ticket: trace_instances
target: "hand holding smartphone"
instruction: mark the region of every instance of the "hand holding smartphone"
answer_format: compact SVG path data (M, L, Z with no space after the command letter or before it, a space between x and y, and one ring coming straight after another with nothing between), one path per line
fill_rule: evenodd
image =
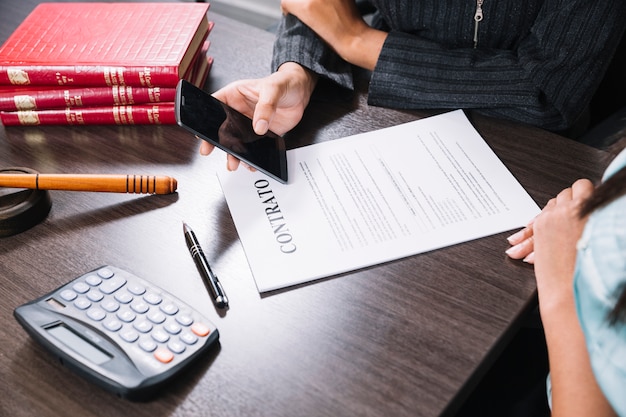
M175 100L176 118L178 124L195 135L221 149L260 171L282 183L287 183L288 177L286 151L284 138L270 131L263 135L258 135L254 132L251 119L185 80L180 80L177 86L177 92Z

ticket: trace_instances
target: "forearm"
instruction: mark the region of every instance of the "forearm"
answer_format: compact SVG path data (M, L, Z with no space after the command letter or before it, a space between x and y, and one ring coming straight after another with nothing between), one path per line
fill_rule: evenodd
M550 376L552 384L552 417L603 416L615 416L615 414L598 386L592 371L584 337L577 318L572 293L557 302L552 300L542 308L540 299L540 305L541 315L546 337L550 368Z
M373 71L375 67L388 34L386 32L372 28L366 25L356 25L344 31L337 31L337 36L329 40L328 44L333 45L334 49L341 58L353 65Z
M277 30L277 35L274 44L271 69L274 73L280 66L287 62L294 62L322 77L327 78L342 87L349 89L354 89L351 65L332 50L312 31L293 15L287 15L282 18Z

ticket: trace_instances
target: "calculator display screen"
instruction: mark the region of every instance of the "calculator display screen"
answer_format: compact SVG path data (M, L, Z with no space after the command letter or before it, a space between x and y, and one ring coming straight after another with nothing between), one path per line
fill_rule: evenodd
M66 346L94 364L100 365L106 362L112 358L111 356L87 341L63 325L62 324L46 329L49 333Z

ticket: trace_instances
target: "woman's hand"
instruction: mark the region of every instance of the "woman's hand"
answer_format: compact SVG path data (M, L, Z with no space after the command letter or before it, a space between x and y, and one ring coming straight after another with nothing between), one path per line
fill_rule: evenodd
M371 28L363 19L358 10L354 0L281 0L281 8L284 14L288 13L295 16L310 28L346 61L369 70L373 70L387 35L385 32Z
M515 233L507 238L508 242L512 245L506 252L508 256L514 259L522 259L526 262L530 263L534 263L535 255L534 251L535 247L534 229L535 219L533 219L526 227ZM558 208L563 209L566 200L577 200L569 203L577 206L593 192L593 186L590 181L582 179L575 182L573 186L562 191L557 197L550 200L544 209L540 214L541 215L545 212L549 212L553 216L553 210L559 200L563 203Z
M252 119L253 128L258 135L264 135L269 129L281 136L292 129L299 123L308 104L317 80L315 75L297 64L290 62L284 64L274 73L264 78L235 81L212 94L221 101ZM227 169L231 171L236 170L240 163L238 159L229 154L227 158ZM199 152L203 155L209 155L215 147L209 143L202 140Z
M548 309L572 291L577 249L576 245L582 234L587 218L581 219L579 214L582 203L592 194L595 186L588 180L578 180L572 186L560 192L556 198L551 199L535 220L533 225L534 257L535 272L541 309Z

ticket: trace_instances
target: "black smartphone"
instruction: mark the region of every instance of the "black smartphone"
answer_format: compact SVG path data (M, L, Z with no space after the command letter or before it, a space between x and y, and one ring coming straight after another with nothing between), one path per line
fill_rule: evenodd
M254 132L251 119L234 109L228 106L201 89L182 79L178 84L175 102L175 111L177 123L182 127L251 166L282 183L287 183L288 177L286 151L284 138L270 131L263 135L258 135Z

